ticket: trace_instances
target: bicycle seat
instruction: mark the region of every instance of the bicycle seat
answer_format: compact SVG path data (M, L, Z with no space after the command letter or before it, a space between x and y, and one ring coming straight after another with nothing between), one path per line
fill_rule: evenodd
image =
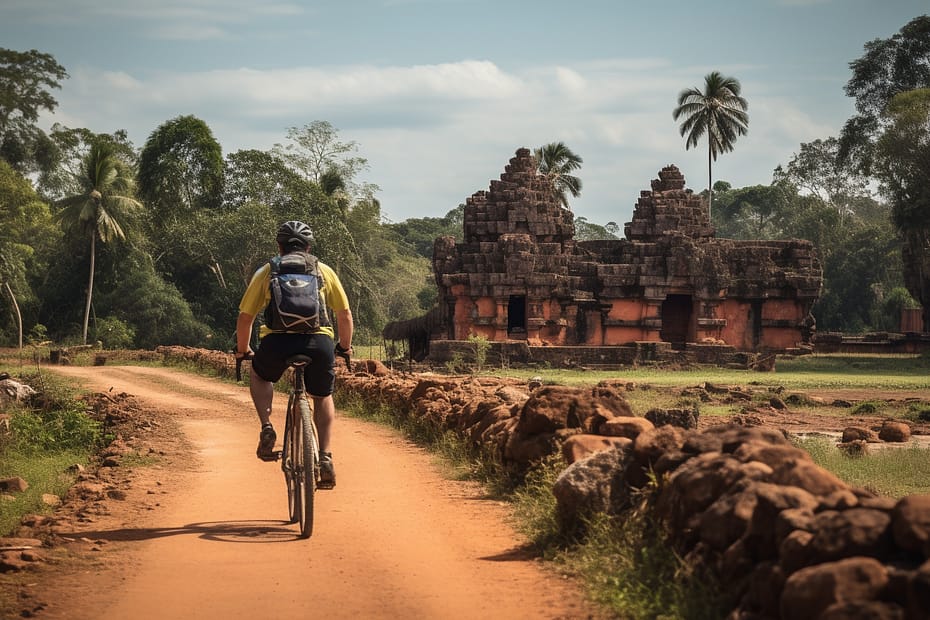
M308 356L301 354L297 354L287 358L286 363L290 366L302 366L309 365L313 359Z

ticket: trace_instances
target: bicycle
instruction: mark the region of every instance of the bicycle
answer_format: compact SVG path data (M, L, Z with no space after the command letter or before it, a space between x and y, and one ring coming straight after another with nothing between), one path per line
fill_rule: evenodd
M292 383L286 413L282 449L274 452L270 461L280 461L287 488L289 523L299 523L300 531L299 538L306 539L312 535L314 516L314 494L320 482L320 459L318 435L313 416L313 409L306 392L304 382L304 368L312 359L304 355L293 355L286 360L292 374ZM236 358L236 379L241 382L241 362L249 357ZM344 355L347 367L351 367L348 356Z

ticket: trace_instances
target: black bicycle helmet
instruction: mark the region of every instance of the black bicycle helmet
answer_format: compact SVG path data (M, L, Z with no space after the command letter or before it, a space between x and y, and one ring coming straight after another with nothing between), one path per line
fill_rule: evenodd
M314 240L311 228L305 223L298 221L287 221L279 227L276 237L277 242L283 247L292 249L297 248L308 248Z

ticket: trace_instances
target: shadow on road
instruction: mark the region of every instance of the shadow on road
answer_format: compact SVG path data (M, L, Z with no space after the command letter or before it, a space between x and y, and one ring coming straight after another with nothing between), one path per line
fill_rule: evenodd
M124 528L111 530L79 531L65 536L76 539L105 540L111 542L127 542L151 540L171 536L195 535L202 539L220 542L253 543L288 542L298 540L299 530L291 528L286 521L226 521L194 523L176 527Z
M513 561L520 562L532 561L540 558L539 551L530 544L525 544L497 554L481 557L481 560L496 562L509 562Z

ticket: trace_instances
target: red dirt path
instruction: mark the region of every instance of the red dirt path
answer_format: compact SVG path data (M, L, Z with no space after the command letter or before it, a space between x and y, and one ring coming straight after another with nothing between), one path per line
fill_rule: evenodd
M245 618L345 618L542 619L599 617L599 612L584 600L578 585L549 571L527 553L520 537L508 525L507 507L484 497L476 485L446 480L437 471L430 456L384 428L340 416L333 440L339 486L318 494L314 537L298 541L296 526L286 523L285 488L279 468L253 457L258 425L246 389L166 368L106 367L55 367L56 371L101 392L133 394L145 408L141 414L150 418L127 442L141 452L160 455L156 465L112 468L126 498L107 501L104 509L62 527L68 553L43 568L21 588L18 615L24 611L46 619L149 618L195 618L199 620ZM282 427L284 398L277 396L273 420Z

